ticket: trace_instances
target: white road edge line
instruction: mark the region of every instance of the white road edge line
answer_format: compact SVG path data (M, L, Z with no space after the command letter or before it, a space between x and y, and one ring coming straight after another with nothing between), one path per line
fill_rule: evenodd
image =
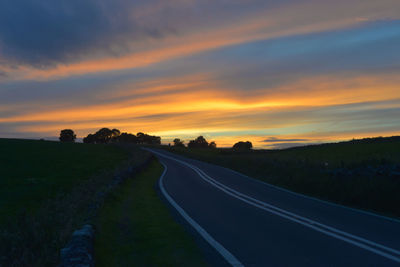
M278 213L282 213L295 218L305 221L310 224L319 227L324 228L332 232L343 235L350 238L355 239L361 242L367 243L367 244L386 250L395 254L400 255L400 251L387 247L371 241L337 229L320 223L318 222L282 209L267 203L263 202L241 193L235 190L228 187L212 178L203 171L195 166L192 166L202 173L203 177L210 180L210 182L217 184L217 186L223 187L239 196L254 202L261 205L269 207L273 209L277 210Z
M167 200L179 213L206 241L230 264L236 267L244 267L244 265L233 255L225 248L218 242L195 221L177 204L167 192L163 185L163 180L166 173L168 169L164 163L160 161L164 167L164 171L159 179L159 187L162 193Z
M284 188L275 185L259 180L252 178L244 174L234 170L221 166L209 163L210 164L219 167L223 168L244 178L263 185L291 194L304 198L323 203L328 205L337 207L341 208L355 212L387 220L398 223L400 223L400 220L395 218L386 216L384 215L378 214L368 211L350 207L342 205L337 203L331 202L317 198L318 197L313 197Z
M150 151L161 156L178 162L194 170L201 178L215 187L228 194L251 205L277 215L298 223L317 231L349 243L379 255L397 262L400 262L400 258L389 254L385 252L369 246L367 245L371 245L375 247L380 248L389 252L400 255L400 251L393 249L363 238L351 234L329 226L317 222L307 218L279 208L272 205L253 198L237 191L217 181L206 174L200 169L193 165L183 161L152 150ZM268 206L276 210L273 210L265 207L263 206ZM328 231L320 228L321 227L328 229ZM357 241L351 240L350 238L356 239ZM339 234L343 235L345 236L340 236Z

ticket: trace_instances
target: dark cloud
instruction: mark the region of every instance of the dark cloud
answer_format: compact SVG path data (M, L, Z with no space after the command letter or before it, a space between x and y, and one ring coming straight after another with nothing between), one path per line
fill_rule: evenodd
M289 142L297 142L310 141L307 139L285 139L273 137L269 137L266 139L262 141L264 142L271 143L286 142L286 143Z
M0 57L9 65L29 64L38 67L45 67L57 63L67 63L84 55L100 53L120 54L126 52L126 43L137 38L158 38L168 31L166 25L140 25L134 19L131 13L135 7L132 1L117 0L113 1L99 0L62 0L58 1L46 0L2 0L0 4Z
M26 64L40 68L46 68L55 64L63 63L67 64L83 58L108 55L119 56L141 48L134 47L137 41L145 41L149 39L158 39L171 34L183 34L222 24L231 24L240 17L266 6L270 7L278 5L271 0L234 0L230 1L222 0L208 1L186 0L136 0L132 1L120 0L61 0L57 1L47 0L1 0L0 5L0 65L16 66Z

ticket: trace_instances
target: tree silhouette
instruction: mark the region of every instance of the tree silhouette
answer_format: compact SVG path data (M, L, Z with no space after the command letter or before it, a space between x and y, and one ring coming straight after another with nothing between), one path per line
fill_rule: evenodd
M95 136L92 134L88 134L88 136L84 138L83 139L83 143L95 143Z
M139 132L137 133L138 143L141 144L161 144L161 137L157 136L152 136L147 134L141 133L143 132Z
M60 135L59 140L62 142L75 142L76 136L73 130L69 129L65 129L60 131Z
M123 133L121 134L117 137L117 141L118 141L122 143L136 143L134 144L138 143L138 137L133 134L127 133Z
M216 143L213 141L211 142L210 142L208 146L209 148L213 148L213 149L217 147Z
M174 146L177 147L185 147L183 140L182 142L181 139L177 138L176 138L172 141L174 142Z
M121 132L120 134L120 130L114 128L114 129L111 130L112 134L112 138L114 139L118 137L119 135L120 137Z
M236 151L248 151L252 149L252 143L250 141L246 141L246 142L241 141L236 143L233 146L233 150Z
M188 144L188 147L191 148L206 148L208 147L208 143L204 137L202 136L197 137L195 140L191 140Z

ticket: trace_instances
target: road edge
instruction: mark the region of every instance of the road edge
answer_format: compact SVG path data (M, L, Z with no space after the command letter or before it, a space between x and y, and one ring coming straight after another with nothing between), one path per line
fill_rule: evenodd
M244 267L244 265L232 254L224 247L217 241L206 231L194 220L186 213L184 209L179 206L168 193L163 185L163 181L164 177L167 172L168 168L164 162L159 161L164 168L164 170L159 179L157 185L158 188L163 197L168 203L185 222L210 246L226 261L229 265L237 267Z

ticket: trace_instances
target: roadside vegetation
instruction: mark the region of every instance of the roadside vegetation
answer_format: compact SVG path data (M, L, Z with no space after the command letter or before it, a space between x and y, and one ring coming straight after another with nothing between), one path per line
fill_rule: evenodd
M107 197L105 204L96 220L96 227L98 231L95 241L95 251L96 265L108 267L117 266L202 266L206 265L199 250L190 236L186 234L182 227L175 222L165 204L159 198L155 190L155 185L163 170L162 165L155 160L145 170L133 179L127 179L120 187Z
M74 230L81 226L88 217L88 209L96 195L109 185L113 178L114 172L126 165L132 166L139 164L150 155L146 152L138 149L133 154L124 149L118 146L104 145L76 144L69 142L57 142L10 139L0 139L0 238L0 266L54 266L58 264L59 251L66 243Z
M230 149L215 149L192 147L188 149L180 139L176 146L161 146L165 149L193 158L227 167L233 169L249 176L290 190L353 207L372 211L400 218L400 137L389 137L387 138L371 138L338 143L308 146L281 150L251 150L250 144L243 142Z

